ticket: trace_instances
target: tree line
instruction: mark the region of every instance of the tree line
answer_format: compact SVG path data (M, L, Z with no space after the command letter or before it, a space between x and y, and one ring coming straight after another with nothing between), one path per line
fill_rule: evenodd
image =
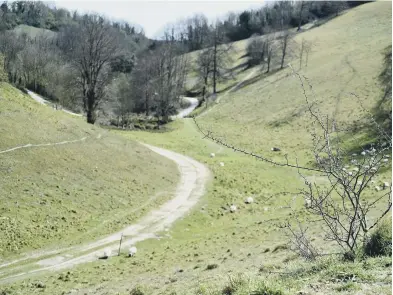
M284 30L297 23L294 19L295 15L306 22L311 14L322 16L330 11L343 9L343 3L339 7L333 2L302 2L282 1L263 6L260 10L245 12L238 15L230 14L226 20L218 20L210 24L204 15L197 15L185 21L168 26L160 40L150 40L145 37L143 30L124 22L114 22L96 14L82 14L49 6L37 1L14 1L10 3L4 1L0 6L0 47L1 63L9 82L22 89L28 88L72 110L85 112L88 123L95 123L99 114L116 116L121 124L126 124L130 113L135 113L153 116L166 123L180 106L180 96L184 93L189 64L185 52L202 49L198 54L194 69L197 74L203 102L210 86L212 93L217 93L217 82L232 77L231 64L231 41L248 37L257 31L261 34ZM257 44L258 50L264 48L262 60L273 58L273 47ZM22 24L42 29L35 35L21 30L14 29ZM282 65L287 51L283 50ZM248 32L239 35L239 31ZM287 39L289 46L290 34Z
M178 40L186 49L189 52L202 49L210 46L207 36L217 30L222 31L228 42L232 42L246 39L254 35L262 35L279 30L284 21L289 27L300 29L301 26L313 20L333 16L337 16L341 11L371 1L286 1L272 1L268 2L259 9L246 10L239 13L230 12L222 19L217 21L214 26L210 24L206 16L202 14L198 14L177 23L176 25Z
M152 47L150 42L142 32L136 32L136 28L127 23L111 22L100 15L71 13L63 9L52 9L40 2L13 2L9 4L5 2L1 6L1 17L0 44L1 64L5 71L8 81L22 89L28 88L73 110L85 112L88 123L95 123L99 112L111 113L123 117L132 112L153 115L165 121L169 121L169 116L176 113L179 103L180 94L183 90L186 71L186 61L171 31L167 32L157 47ZM25 24L42 28L52 29L57 33L42 30L32 35L27 32L12 30L17 24ZM57 27L47 20L62 14L65 18L55 17Z

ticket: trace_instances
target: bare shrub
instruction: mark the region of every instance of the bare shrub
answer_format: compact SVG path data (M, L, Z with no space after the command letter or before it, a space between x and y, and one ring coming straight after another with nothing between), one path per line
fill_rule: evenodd
M298 79L302 89L307 109L311 122L310 135L313 143L311 150L314 160L314 165L310 167L299 165L297 157L295 163L290 163L286 156L284 162L278 162L264 156L240 148L225 142L222 138L214 135L212 131L203 131L194 117L195 123L204 136L222 145L244 154L274 165L295 168L304 182L304 188L299 192L308 204L306 211L312 216L317 216L318 221L322 221L326 240L334 242L342 248L344 253L354 253L367 237L369 231L376 227L382 218L390 212L392 205L391 193L392 189L391 184L370 196L365 197L371 193L369 187L373 182L374 177L383 167L388 165L389 159L387 153L391 148L391 136L385 132L376 122L372 116L370 120L375 124L378 135L378 140L368 147L358 146L356 154L344 148L344 136L350 134L348 130L340 129L335 120L317 110L315 96L311 84L306 77L300 75L289 65L293 72L293 76ZM292 237L292 241L299 254L309 259L313 258L318 254L307 238L302 228L298 231L293 230L293 226L289 223L284 226ZM304 173L306 171L311 171L317 176L328 180L327 184L319 184L310 182ZM313 102L309 97L309 92L314 97ZM352 164L352 170L347 164Z

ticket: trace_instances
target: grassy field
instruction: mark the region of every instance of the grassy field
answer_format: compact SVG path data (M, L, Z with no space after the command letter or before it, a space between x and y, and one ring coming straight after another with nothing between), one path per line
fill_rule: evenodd
M34 38L38 36L43 35L49 37L49 38L52 37L56 36L56 33L50 30L39 28L34 27L26 25L20 25L16 27L12 30L18 34L27 34L30 38Z
M0 255L1 259L18 254L27 250L39 249L46 246L57 247L66 246L95 238L117 230L131 223L148 211L152 207L156 207L170 197L177 184L179 174L175 164L159 156L136 143L110 133L98 127L86 124L82 118L76 118L60 111L54 111L51 107L39 105L28 96L4 82L0 87L0 151L22 145L49 143L87 139L67 144L52 146L31 147L0 154Z
M353 263L345 263L335 256L326 256L313 263L305 262L288 249L287 238L278 226L294 213L287 207L293 197L282 192L295 192L304 185L296 170L273 166L233 152L202 138L191 118L171 123L166 133L116 131L117 135L173 150L190 156L207 165L215 175L204 197L190 214L168 231L161 233L159 239L138 243L138 255L130 260L122 256L77 267L69 273L65 272L29 279L7 287L10 294L49 294L60 293L69 294L230 294L245 295L257 290L261 294L391 294L391 257L370 258ZM391 2L376 2L358 7L321 26L297 35L295 40L299 43L302 38L312 41L314 45L307 67L299 71L310 79L320 108L336 120L337 125L350 126L363 123L363 114L357 101L348 92L354 92L362 98L365 107L372 107L381 95L381 89L376 79L382 67L382 50L391 43ZM312 160L309 150L311 141L306 129L310 121L305 109L300 82L290 75L290 68L268 76L256 75L236 91L223 95L219 104L197 119L205 130L212 130L228 142L283 162L283 154L288 153L290 159L299 158L300 163L311 164ZM324 241L320 223L314 222L309 229L313 241L322 253L336 252L335 245ZM365 131L350 135L348 149L373 139ZM293 207L301 217L306 215L302 199L294 199ZM391 172L386 170L378 176L378 181L391 180ZM256 201L250 205L244 204L244 199L252 195ZM230 204L236 204L239 210L233 214L228 211ZM274 146L281 148L282 153L274 153L269 150ZM45 289L35 287L38 280L46 285ZM139 285L143 293L132 292ZM294 59L292 63L296 70L298 61ZM215 153L217 157L211 158L209 153ZM252 69L241 74L246 76ZM268 293L267 289L278 291Z
M382 68L382 52L384 48L391 44L391 28L390 24L391 8L389 2L378 2L358 7L322 26L297 35L295 41L300 42L302 38L311 41L313 45L307 68L303 68L300 73L305 75L311 82L319 108L331 118L334 118L339 126L357 123L363 115L357 99L349 94L355 92L361 99L366 108L372 107L380 97L382 89L376 79ZM291 69L287 68L263 79L256 80L239 91L228 94L225 99L206 116L201 121L209 128L226 138L228 141L259 153L264 153L274 146L281 147L284 153L289 152L291 157L295 151L298 155L309 147L310 139L306 129L309 118L305 112L305 102L299 81L291 74ZM293 60L292 65L297 71L299 61Z

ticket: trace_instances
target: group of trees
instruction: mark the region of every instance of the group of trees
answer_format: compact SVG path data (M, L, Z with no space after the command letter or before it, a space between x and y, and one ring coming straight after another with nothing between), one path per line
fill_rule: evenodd
M156 48L148 49L149 42L142 32L136 32L136 28L127 23L111 22L103 17L93 14L81 15L49 7L40 2L16 2L9 4L5 2L1 5L0 49L1 63L8 81L21 88L27 88L39 93L71 109L85 112L89 123L95 123L98 111L104 108L107 113L115 113L124 119L129 112L152 114L165 120L175 113L179 103L179 97L184 84L186 69L186 61L172 32L167 33L165 38ZM53 29L55 32L40 30L36 34L11 29L19 24L24 24L41 28ZM47 20L51 14L56 16L58 11L63 11L64 18L55 18L57 26L49 26Z
M232 47L228 42L223 30L219 26L215 26L215 30L210 34L208 35L209 47L200 51L197 58L196 67L199 79L199 84L202 90L202 97L200 104L204 103L208 88L211 84L213 94L217 93L217 82L231 77L231 68L230 70Z
M141 113L147 116L153 115L165 121L175 113L180 104L180 95L183 91L187 69L186 51L200 50L196 64L203 101L210 86L213 94L217 92L218 81L232 77L230 66L231 42L248 37L255 33L266 35L262 43L254 42L254 49L249 55L256 63L265 62L269 71L271 58L276 55L275 37L267 32L285 31L292 26L297 26L310 19L310 15L319 17L336 13L346 5L333 2L319 2L279 1L264 6L259 10L243 12L239 14L229 14L225 20L218 20L212 25L204 15L198 15L168 27L162 40L147 40L142 30L125 22L114 22L93 14L82 14L52 7L38 1L14 1L0 3L0 52L4 69L10 82L22 88L27 88L39 93L73 110L83 110L86 114L88 123L95 123L99 109L116 115L124 122L130 113ZM281 68L283 66L292 35L284 33L279 39L281 43ZM22 24L42 29L32 34L13 28Z
M276 59L280 69L284 68L286 58L289 56L295 56L299 58L299 68L301 69L304 64L307 68L309 54L312 48L312 42L304 39L298 45L293 39L295 33L288 29L284 29L279 33L268 33L262 37L257 37L251 38L247 46L248 64L249 68L256 65L262 65L262 69L266 68L266 74L272 69L272 61Z
M211 25L206 17L202 14L197 14L176 24L176 33L178 40L185 48L189 52L202 49L210 46L209 38L206 37L218 30L222 32L227 40L231 42L246 39L256 34L261 35L281 30L284 22L288 28L298 28L312 20L322 18L333 16L337 16L341 10L365 3L365 1L294 1L286 0L284 1L274 1L268 2L259 9L248 10L238 13L230 13L222 19Z
M357 2L339 1L278 1L268 3L258 10L244 11L238 14L231 13L223 20L219 20L209 26L207 18L202 15L196 15L177 24L177 34L179 42L187 51L200 50L197 60L196 70L198 74L202 99L200 103L204 103L208 87L211 86L213 95L217 92L216 85L219 80L231 78L230 59L232 52L231 42L251 37L247 48L248 66L261 65L269 72L277 62L279 68L283 68L288 57L294 56L295 51L299 51L300 68L308 63L308 57L312 47L311 42L304 40L301 45L293 42L294 28L300 29L302 25L313 19L322 17L337 16L339 12L349 7L361 4Z

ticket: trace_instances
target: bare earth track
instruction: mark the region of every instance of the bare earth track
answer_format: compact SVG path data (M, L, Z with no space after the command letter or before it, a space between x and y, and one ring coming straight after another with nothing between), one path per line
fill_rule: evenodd
M186 156L164 149L144 144L148 148L161 155L176 162L181 174L181 178L174 196L171 200L164 204L158 209L151 212L137 223L128 227L121 231L99 240L82 245L54 251L43 251L38 255L29 256L13 261L3 262L0 266L0 285L29 277L35 274L69 268L82 263L92 262L98 259L103 253L104 248L112 250L113 255L117 255L119 239L123 234L123 240L122 247L128 247L133 244L140 241L151 238L158 238L157 234L163 231L170 226L177 220L182 217L197 203L199 199L204 193L206 184L209 178L210 172L204 165Z

